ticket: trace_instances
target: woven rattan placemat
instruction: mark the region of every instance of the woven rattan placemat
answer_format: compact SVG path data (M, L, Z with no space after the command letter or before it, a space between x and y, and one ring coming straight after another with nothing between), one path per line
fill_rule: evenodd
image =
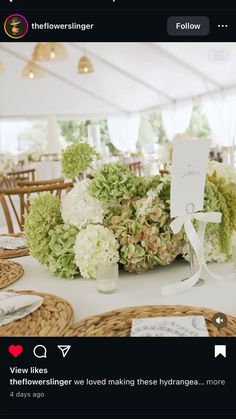
M0 259L5 259L16 258L20 257L27 256L29 255L29 251L28 247L23 247L25 248L17 249L1 249L0 247ZM1 236L18 237L22 237L25 235L22 233L17 233L15 234L1 234Z
M73 319L73 310L70 304L66 300L54 295L31 291L21 291L18 293L39 295L43 297L43 303L36 311L25 317L0 327L0 336L39 336L43 337L48 336L62 336L66 329L71 323Z
M227 316L228 320L227 327L220 329L216 328L212 323L212 319L216 311L206 308L177 305L162 305L160 306L142 306L123 308L98 315L86 318L66 330L64 336L76 336L81 337L86 336L121 337L126 337L130 335L132 319L137 318L159 317L172 316L182 316L203 315L206 321L208 330L210 336L236 336L236 318L232 316Z
M0 289L2 289L10 285L16 281L22 276L24 272L23 267L18 263L13 261L5 260L1 260L0 258Z

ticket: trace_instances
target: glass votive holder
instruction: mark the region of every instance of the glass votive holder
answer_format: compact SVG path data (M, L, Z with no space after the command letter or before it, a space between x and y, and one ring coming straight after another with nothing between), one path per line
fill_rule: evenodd
M233 269L236 273L236 244L233 244L232 249L232 253L233 265Z
M102 265L97 266L96 273L97 288L99 292L106 294L110 294L116 292L118 287L118 280L119 272L118 265L119 264L116 263L109 265Z

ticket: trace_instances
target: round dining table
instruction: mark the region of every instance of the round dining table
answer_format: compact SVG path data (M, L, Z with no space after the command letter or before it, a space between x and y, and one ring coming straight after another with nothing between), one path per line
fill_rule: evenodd
M23 267L24 271L24 275L15 283L5 289L24 290L30 290L57 295L67 300L73 308L75 322L87 317L122 307L149 305L184 305L200 307L206 307L227 314L236 315L236 274L233 270L233 264L229 262L218 264L214 263L208 265L209 270L221 277L217 279L207 273L201 277L204 279L203 285L198 285L181 293L165 296L162 293L162 286L180 281L189 276L189 264L183 260L178 260L168 266L159 266L145 273L137 274L120 271L119 276L119 288L114 294L103 294L97 291L96 280L91 280L80 278L72 280L63 279L52 275L45 266L40 265L32 256L27 256L16 259Z

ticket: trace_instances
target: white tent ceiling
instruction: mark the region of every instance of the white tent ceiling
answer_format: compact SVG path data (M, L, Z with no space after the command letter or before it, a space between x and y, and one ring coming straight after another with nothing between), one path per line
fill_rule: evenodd
M236 43L85 43L75 43L65 44L68 51L68 60L60 62L41 63L47 71L47 75L42 79L29 80L21 78L21 71L27 60L31 58L35 43L14 43L0 44L0 60L5 63L5 73L0 76L0 118L26 118L41 117L55 114L59 117L101 117L124 113L128 114L162 108L175 103L180 104L199 97L211 97L216 94L223 95L232 91L236 92ZM94 74L82 75L77 74L78 60L84 52L91 58L95 69ZM211 58L211 51L227 51L227 59L219 60Z

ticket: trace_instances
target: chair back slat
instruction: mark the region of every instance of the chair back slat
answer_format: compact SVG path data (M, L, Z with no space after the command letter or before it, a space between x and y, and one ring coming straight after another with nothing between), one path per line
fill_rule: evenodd
M6 223L8 230L9 234L13 234L14 232L13 224L11 214L8 205L6 201L6 196L5 198L4 194L0 194L0 201L3 211L3 213L5 217Z
M52 185L59 183L64 183L64 178L57 178L55 179L43 180L37 181L33 180L35 181L24 180L20 181L17 182L17 186L21 187L38 186L49 185L54 184Z
M19 228L21 231L21 221L19 216L15 205L11 196L8 196L9 201L14 214Z
M9 172L7 174L4 179L3 185L4 183L5 185L5 187L8 188L12 188L17 187L17 183L20 181L35 181L35 169L29 169L25 170L20 170Z

